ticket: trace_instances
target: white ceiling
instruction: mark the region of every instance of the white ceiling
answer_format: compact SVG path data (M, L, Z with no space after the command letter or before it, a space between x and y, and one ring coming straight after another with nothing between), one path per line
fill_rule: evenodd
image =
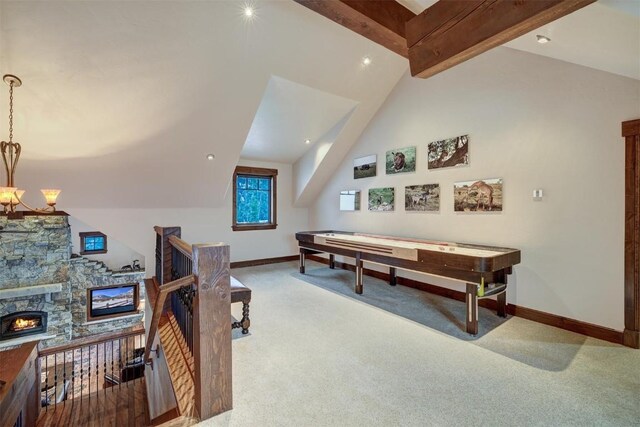
M232 173L241 155L294 163L294 195L298 205L310 204L408 67L407 60L290 0L252 0L256 10L253 21L243 17L243 1L112 1L72 2L61 0L38 2L0 0L0 74L13 73L23 78L24 86L16 90L15 139L24 145L16 182L32 196L41 186L61 187L60 207L215 207L223 204ZM640 79L639 17L627 11L632 5L619 0L611 0L589 6L544 28L553 41L545 46L533 42L530 34L508 44L508 46ZM0 138L6 139L7 87L0 85ZM420 12L435 0L403 0L414 12ZM299 145L304 138L321 141L306 148ZM367 54L374 62L363 68L361 60ZM204 160L207 152L217 155L214 161Z
M601 0L505 44L505 46L629 77L640 80L640 0ZM398 0L415 13L420 13L438 0ZM547 35L553 41L543 45L536 42L536 34Z
M318 98L317 91L359 103L330 150L338 155L350 147L407 68L406 60L292 1L254 0L255 18L247 21L240 1L109 1L76 2L62 1L32 2L2 0L0 4L0 74L11 73L22 77L24 86L16 90L15 139L23 144L23 155L18 169L17 184L27 188L27 201L38 202L37 189L47 186L62 188L59 207L210 207L221 206L253 121L272 75L312 88L299 97L296 102ZM321 133L327 121L313 111L305 117L296 116L296 120L307 124L311 134ZM0 85L0 138L6 139L7 86ZM366 54L374 60L370 67L363 69L360 62ZM206 161L206 153L215 153L215 161ZM284 128L279 121L275 130Z
M274 76L270 80L253 122L241 154L242 158L261 160L277 160L284 163L294 163L299 158L357 106L358 102L334 95ZM309 144L304 143L308 138Z

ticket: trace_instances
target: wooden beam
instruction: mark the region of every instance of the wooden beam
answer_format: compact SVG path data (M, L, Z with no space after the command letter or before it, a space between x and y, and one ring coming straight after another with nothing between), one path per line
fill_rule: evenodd
M415 14L394 0L294 0L298 3L367 38L403 56L408 58L408 50L405 35L405 23L415 17Z
M476 56L495 47L503 44L590 4L596 0L440 0L407 23L406 28L406 38L409 48L409 57L411 74L416 77L427 78Z

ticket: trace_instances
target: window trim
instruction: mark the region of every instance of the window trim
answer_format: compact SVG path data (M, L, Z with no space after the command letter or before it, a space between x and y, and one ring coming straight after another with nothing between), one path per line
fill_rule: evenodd
M277 228L277 181L278 169L273 169L253 167L236 166L233 177L233 194L232 217L232 231L238 231L268 230ZM237 223L237 179L238 175L260 177L270 177L272 182L271 191L271 223L257 224L255 223L246 225Z
M103 254L107 253L107 236L103 233L96 231L90 232L79 232L80 240L80 255L90 255ZM85 250L85 239L88 237L104 237L104 249L100 250L88 251Z

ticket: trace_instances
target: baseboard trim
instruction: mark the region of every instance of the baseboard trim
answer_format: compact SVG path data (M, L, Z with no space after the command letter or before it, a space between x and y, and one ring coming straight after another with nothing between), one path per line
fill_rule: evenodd
M293 255L291 256L286 256L270 258L251 260L232 262L230 264L230 268L240 268L254 266L286 262L299 260L299 255Z
M537 310L512 304L507 304L507 314L519 317L602 340L638 349L639 342L638 337L638 331L619 331L609 328ZM444 297L461 301L465 301L465 292L454 290L408 278L398 277L396 283ZM389 274L365 268L363 273L368 276L377 278L389 282ZM497 308L496 300L491 299L484 299L479 301L479 305L493 310ZM355 272L355 266L347 263L335 261L335 267ZM329 259L315 255L307 255L308 259L329 265Z
M640 349L640 331L625 329L623 332L623 345L636 349Z

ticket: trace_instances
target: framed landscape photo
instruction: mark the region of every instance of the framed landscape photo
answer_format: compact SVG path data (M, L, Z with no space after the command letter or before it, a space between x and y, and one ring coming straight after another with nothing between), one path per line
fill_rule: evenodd
M405 186L405 211L439 211L440 207L440 188L439 184L427 184L423 185Z
M395 197L394 196L395 189L392 187L386 187L384 188L377 188L369 189L369 211L394 211Z
M494 178L475 181L458 182L454 184L454 211L459 212L501 212L503 208L503 178Z
M356 211L360 210L361 196L360 190L344 190L340 192L340 211Z
M428 144L428 169L433 169L460 166L464 166L469 164L469 139L468 135L464 135L453 138L432 142Z
M377 172L377 155L374 154L354 159L354 179L367 178L376 176Z
M391 150L386 152L386 174L391 174L415 172L416 168L416 146L408 147Z

